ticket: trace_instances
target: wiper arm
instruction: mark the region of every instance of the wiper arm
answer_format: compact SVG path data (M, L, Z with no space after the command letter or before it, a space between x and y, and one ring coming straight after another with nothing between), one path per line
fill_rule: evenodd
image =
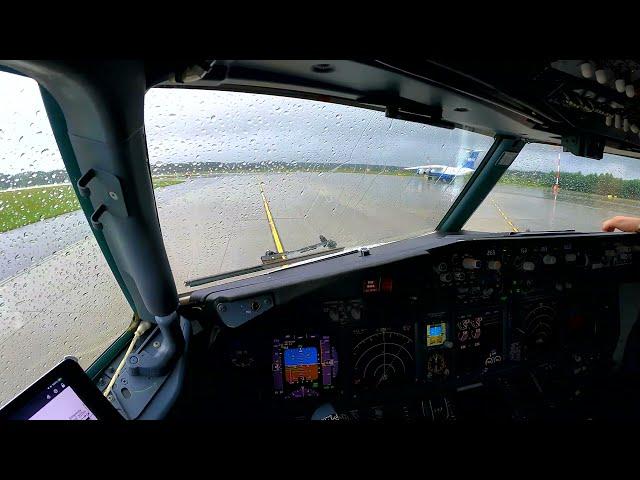
M562 230L551 230L531 231L509 232L509 236L532 236L551 235L569 233L576 233L575 229L566 229Z
M281 253L277 253L269 251L261 257L263 264L231 271L219 274L207 276L185 281L184 284L188 287L194 287L228 278L257 272L274 268L280 266L292 264L318 256L322 256L342 251L345 247L337 247L337 243L321 235L320 242L300 249ZM320 251L314 251L305 255L303 253L318 249L321 247L327 248ZM296 254L300 254L293 257L289 257L290 254ZM353 252L358 251L355 248ZM353 253L351 251L344 253Z
M290 260L294 260L299 257L299 254L314 250L320 247L334 249L337 247L337 243L333 240L329 240L321 234L320 237L320 242L295 250L287 251L280 253L268 251L261 258L263 264L269 264L283 260L289 259Z

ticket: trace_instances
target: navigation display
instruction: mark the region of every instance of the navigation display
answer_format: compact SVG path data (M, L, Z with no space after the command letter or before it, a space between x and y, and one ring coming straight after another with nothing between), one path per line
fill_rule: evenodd
M274 339L273 346L272 373L273 371L274 394L289 399L319 396L322 391L332 390L335 386L335 381L338 371L338 361L336 351L329 336L323 336L312 334L286 335L281 338Z

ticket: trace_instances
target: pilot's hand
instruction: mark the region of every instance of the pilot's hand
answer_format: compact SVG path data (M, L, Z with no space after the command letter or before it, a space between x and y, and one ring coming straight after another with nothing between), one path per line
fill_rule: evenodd
M602 230L606 232L612 232L616 229L620 230L624 232L640 232L640 217L616 216L605 221L602 226Z

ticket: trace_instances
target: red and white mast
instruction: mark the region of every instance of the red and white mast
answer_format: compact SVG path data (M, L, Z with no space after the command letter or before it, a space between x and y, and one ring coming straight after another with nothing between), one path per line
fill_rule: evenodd
M557 165L556 178L555 183L553 187L553 192L556 193L558 192L560 187L559 187L560 167L560 153L558 153L557 161Z

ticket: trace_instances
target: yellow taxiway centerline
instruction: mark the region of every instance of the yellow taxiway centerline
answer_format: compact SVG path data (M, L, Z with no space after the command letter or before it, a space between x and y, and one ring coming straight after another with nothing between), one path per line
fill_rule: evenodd
M267 218L276 249L277 253L281 254L285 251L278 232L277 228L270 210L269 204L263 189L263 184L261 181L260 185L260 189L263 202ZM286 258L284 254L282 258Z
M509 218L502 210L492 198L491 201L494 206L498 211L505 221L512 229L515 232L519 232L519 230L512 222Z

